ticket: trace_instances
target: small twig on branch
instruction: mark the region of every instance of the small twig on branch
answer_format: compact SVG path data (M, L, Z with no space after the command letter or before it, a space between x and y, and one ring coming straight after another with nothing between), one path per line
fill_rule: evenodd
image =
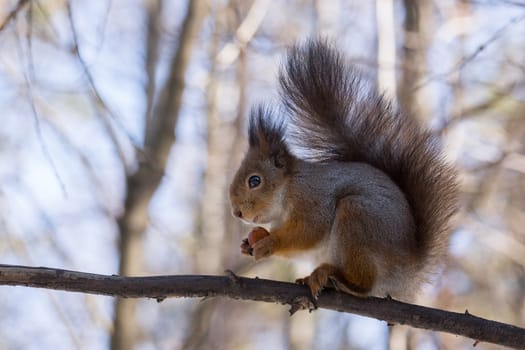
M236 299L270 302L291 305L294 310L300 305L307 306L306 300L311 300L308 288L304 286L290 283L269 280L245 278L236 276L231 272L226 276L184 275L139 277L111 276L40 267L30 267L7 265L0 265L0 285L24 286L130 298L152 298L161 301L168 297L211 297L220 296ZM399 302L391 299L369 298L362 298L326 289L315 303L317 307L343 312L348 312L385 321L392 324L404 324L419 328L441 331L468 337L477 341L493 343L511 347L525 349L525 329L510 325L477 317L467 312L463 314Z

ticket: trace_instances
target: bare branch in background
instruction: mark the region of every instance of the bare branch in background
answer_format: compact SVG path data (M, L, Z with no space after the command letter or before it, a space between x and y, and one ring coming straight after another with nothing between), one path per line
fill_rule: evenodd
M117 123L118 123L125 132L125 128L120 124L118 119L107 105L99 92L89 69L80 52L78 41L78 36L73 18L71 5L69 0L66 5L71 32L73 39L74 46L73 50L82 68L90 87L90 92L95 99L97 103L105 113L106 113ZM108 119L101 115L97 114L98 117L111 140L114 146L118 156L124 168L127 169L127 164L126 159L115 132ZM126 133L128 137L132 142L132 143L137 149L137 143Z
M40 121L41 118L39 114L35 105L34 96L31 82L30 82L27 70L23 63L24 61L23 56L24 58L20 37L16 34L16 40L19 58L22 65L22 74L24 78L24 82L26 91L26 96L28 100L34 122L35 130L39 144L42 150L43 155L49 164L58 183L63 193L64 197L67 197L67 191L63 181L58 170L54 161L49 151L43 136Z
M15 7L8 15L0 25L0 32L12 21L15 19L19 12L29 1L30 0L19 0L16 6Z
M97 169L91 163L90 159L74 144L69 135L62 130L59 125L57 125L55 120L51 119L43 119L42 122L52 131L54 136L60 144L78 159L85 171L86 176L90 184L93 188L93 195L97 198L97 202L100 204L99 209L108 219L114 216L108 203L110 197L104 190L104 183L97 177Z
M396 73L395 69L396 61L396 45L394 25L394 0L376 0L376 4L377 58L377 79L378 89L386 94L390 98L395 97L397 88L396 83Z
M427 103L421 103L422 98L421 93L411 91L413 86L417 84L428 69L427 62L427 54L428 50L430 33L435 29L435 21L432 20L431 1L403 0L404 12L403 35L401 43L401 50L400 54L398 72L401 76L398 81L397 94L398 103L402 109L420 119L429 114Z
M421 82L413 87L411 91L416 91L420 89L430 83L436 80L446 78L462 69L466 65L473 60L490 45L497 41L510 27L520 22L525 19L525 15L515 16L504 25L497 30L487 39L472 52L468 55L464 57L458 62L449 70L447 72L430 75L425 79Z
M160 302L169 297L198 297L205 298L221 296L234 299L258 301L291 305L291 314L301 309L315 306L319 308L352 313L385 321L391 324L409 325L413 327L445 332L472 338L477 342L487 342L516 348L525 349L525 329L475 316L468 312L458 313L405 303L386 298L361 298L327 289L313 303L308 287L291 283L260 279L239 277L230 272L228 276L185 275L171 276L133 277L111 276L49 268L0 265L0 285L24 286L130 298L153 298Z
M156 81L155 77L156 67L158 62L160 34L159 32L160 20L162 12L162 7L163 1L148 1L146 5L147 9L147 29L146 48L145 69L147 81L145 86L146 100L146 124L150 122L153 117L152 112L153 112L156 87Z
M160 90L157 104L153 111L153 115L146 127L146 132L144 146L146 154L153 161L155 166L160 169L165 169L169 152L175 140L174 130L177 123L182 100L183 91L185 86L184 77L189 60L196 33L201 21L205 4L202 0L189 1L187 14L183 22L178 44L169 68L169 75L167 80Z
M435 134L442 134L460 122L470 119L482 116L488 111L496 107L498 104L511 96L513 91L525 85L524 83L512 83L507 86L495 91L492 96L479 103L462 109L456 113L455 113L448 119L436 130Z
M217 61L223 69L233 63L238 57L241 52L241 49L248 45L260 26L267 13L270 2L269 0L255 0L249 10L246 16L240 24L235 32L235 41L226 44L218 53L216 59Z
M509 0L502 0L501 2L506 4L518 7L525 7L525 2L524 4L523 0L520 1L516 0L517 1Z
M170 151L175 141L175 130L178 120L185 86L184 75L189 64L191 52L204 15L205 5L204 0L189 1L186 15L183 22L179 38L178 45L175 49L168 72L168 78L158 95L158 101L152 112L151 119L146 117L147 123L145 128L144 147L144 159L139 159L139 166L136 172L127 175L126 184L127 193L124 203L124 211L118 221L120 235L119 250L119 275L135 275L142 272L143 267L142 240L148 225L148 206L150 201L161 182L166 168ZM111 340L111 349L116 350L126 350L133 347L136 337L135 311L136 302L119 298L116 302L114 325L114 330ZM156 29L149 25L149 39L157 35ZM150 12L150 16L159 16L161 10ZM153 42L147 48L156 49Z
M227 189L229 177L224 175L233 169L232 159L238 156L238 144L243 134L236 124L242 124L246 105L247 80L246 47L250 43L236 44L238 54L231 63L235 66L229 72L225 71L226 66L218 52L221 46L220 39L225 27L240 28L249 16L261 16L253 13L256 4L252 3L246 14L242 1L230 1L226 4L215 8L213 19L214 32L211 37L208 49L210 64L206 89L207 105L206 112L207 117L206 126L207 160L199 206L195 220L195 243L192 247L194 252L192 261L188 263L196 273L203 271L210 273L222 272L220 266L236 266L236 272L246 261L239 254L231 254L232 243L237 240L238 227L232 228L238 222L232 222L227 196ZM198 304L192 312L182 349L190 349L213 348L218 342L228 349L239 325L236 321L225 323L215 319L213 315L227 311L235 313L241 309L243 305L233 305L225 300L214 299L210 302ZM220 91L220 83L228 79L235 79L235 85L238 92L237 114L233 122L228 121L221 109L224 105ZM231 18L228 22L228 14L233 14ZM231 44L226 44L222 50ZM266 10L260 9L264 14Z

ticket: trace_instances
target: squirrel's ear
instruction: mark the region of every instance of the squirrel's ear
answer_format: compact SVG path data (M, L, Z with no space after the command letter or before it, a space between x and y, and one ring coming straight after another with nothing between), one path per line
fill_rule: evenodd
M272 113L271 109L262 105L251 110L249 129L249 142L250 148L258 150L263 155L271 159L277 168L283 168L289 166L293 159L285 142L285 126L282 120L279 121L272 117Z
M284 148L274 152L271 156L271 158L275 166L275 167L280 169L282 168L289 167L293 161L293 160L286 148Z

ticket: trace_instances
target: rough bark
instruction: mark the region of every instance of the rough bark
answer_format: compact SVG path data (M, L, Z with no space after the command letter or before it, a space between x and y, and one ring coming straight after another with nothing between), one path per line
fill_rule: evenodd
M137 277L111 276L40 267L32 267L5 265L0 265L0 285L23 286L131 298L153 298L160 302L169 297L215 297L220 296L234 299L259 301L291 305L292 313L302 308L311 306L312 302L307 286L269 280L238 277L232 273L226 276L184 275ZM476 342L487 342L516 348L525 349L525 329L475 316L466 311L462 313L452 312L400 302L387 298L362 298L326 289L315 302L316 307L342 312L347 312L383 320L389 323L409 325L413 327L446 332L471 338Z

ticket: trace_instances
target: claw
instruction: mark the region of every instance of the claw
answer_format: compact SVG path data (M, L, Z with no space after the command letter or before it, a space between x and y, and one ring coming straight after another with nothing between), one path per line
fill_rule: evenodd
M310 275L304 278L298 280L295 282L307 285L310 288L311 294L316 301L325 287L329 286L329 283L332 283L331 279L330 279L333 268L326 264L324 264L315 269Z
M244 238L240 246L242 254L247 255L253 256L253 248L250 246L247 238Z

